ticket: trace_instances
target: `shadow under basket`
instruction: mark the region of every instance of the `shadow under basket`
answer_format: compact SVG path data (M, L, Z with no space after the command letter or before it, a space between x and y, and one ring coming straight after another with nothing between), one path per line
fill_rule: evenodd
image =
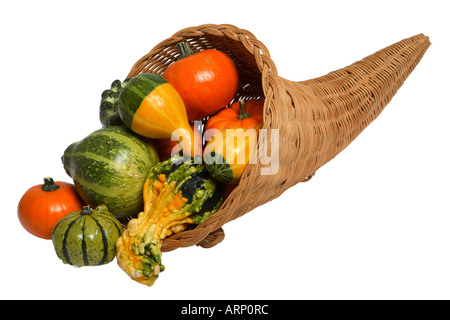
M278 197L286 190L297 183L307 181L314 175L316 170L332 159L345 148L378 116L422 58L430 43L428 37L421 34L402 40L344 68L332 72L322 77L300 82L290 81L278 76L275 64L271 59L267 48L250 32L231 25L218 25L208 24L181 30L159 44L134 64L127 78L143 73L154 73L162 75L166 68L179 57L175 44L184 41L188 42L194 50L217 49L227 54L235 63L239 72L240 85L236 99L265 99L263 129L267 129L267 142L271 137L271 129L278 129L279 143L275 145L267 143L267 154L279 152L278 172L270 175L270 168L260 162L248 165L238 185L227 198L218 212L193 229L172 235L163 241L162 251L169 251L182 247L197 245L208 248L220 243L224 238L222 226L261 205ZM269 170L262 175L262 169Z

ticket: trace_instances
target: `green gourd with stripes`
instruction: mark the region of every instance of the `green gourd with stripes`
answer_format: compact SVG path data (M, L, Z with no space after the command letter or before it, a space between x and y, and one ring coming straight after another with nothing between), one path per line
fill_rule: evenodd
M57 255L64 263L78 267L85 266L91 266L107 264L114 259L116 252L115 242L122 233L123 229L119 221L110 213L105 205L101 205L92 210L89 206L83 207L82 211L71 212L60 220L55 226L52 232L52 241Z
M71 144L65 151L62 158L64 169L73 180L77 191L85 203L94 207L102 204L106 205L111 213L118 219L137 214L143 209L143 195L142 190L144 182L151 168L159 162L158 154L154 148L128 129L121 126L111 126L97 130L78 142Z

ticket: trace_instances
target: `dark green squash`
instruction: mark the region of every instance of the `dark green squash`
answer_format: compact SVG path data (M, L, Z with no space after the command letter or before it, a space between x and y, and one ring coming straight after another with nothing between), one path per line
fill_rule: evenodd
M123 229L120 223L108 210L106 206L101 205L96 208L92 209L88 206L83 207L82 211L71 212L59 221L55 226L52 232L52 241L57 255L64 263L79 267L84 266L92 266L106 264L110 262L114 259L116 252L115 242L122 233Z

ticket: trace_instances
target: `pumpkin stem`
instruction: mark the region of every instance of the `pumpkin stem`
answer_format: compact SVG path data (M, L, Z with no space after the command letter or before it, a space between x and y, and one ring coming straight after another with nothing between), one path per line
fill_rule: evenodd
M84 206L81 211L80 214L81 215L88 215L92 214L92 210L89 205L85 206Z
M43 191L45 191L49 192L57 190L59 187L58 185L54 183L54 180L50 177L45 177L44 180L44 185L41 187Z
M250 117L250 114L246 111L245 106L245 101L241 99L239 101L239 105L240 111L238 116L238 120L242 120L246 119Z
M177 49L180 54L180 59L186 58L188 56L197 53L197 52L193 50L188 42L181 42L177 44Z

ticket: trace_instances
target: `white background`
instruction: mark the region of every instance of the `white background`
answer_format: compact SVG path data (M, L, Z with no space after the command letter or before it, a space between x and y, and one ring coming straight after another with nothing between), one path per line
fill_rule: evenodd
M444 8L445 1L237 1L130 1L3 1L0 7L0 29L2 48L0 52L0 80L2 118L0 187L2 217L0 267L0 299L373 299L450 299L450 285L449 124L449 35L448 10ZM275 200L226 225L224 242L211 249L193 247L162 254L166 270L151 288L135 283L113 262L105 266L76 268L63 264L56 256L51 241L39 239L27 233L17 219L16 206L24 192L47 176L71 182L63 169L60 158L65 148L100 127L98 112L101 92L115 79L124 79L134 62L160 42L183 28L206 23L229 23L251 31L267 46L281 76L291 80L307 80L348 65L399 40L421 33L430 36L432 44L421 62L383 112L347 149L319 170L310 182L296 185Z

